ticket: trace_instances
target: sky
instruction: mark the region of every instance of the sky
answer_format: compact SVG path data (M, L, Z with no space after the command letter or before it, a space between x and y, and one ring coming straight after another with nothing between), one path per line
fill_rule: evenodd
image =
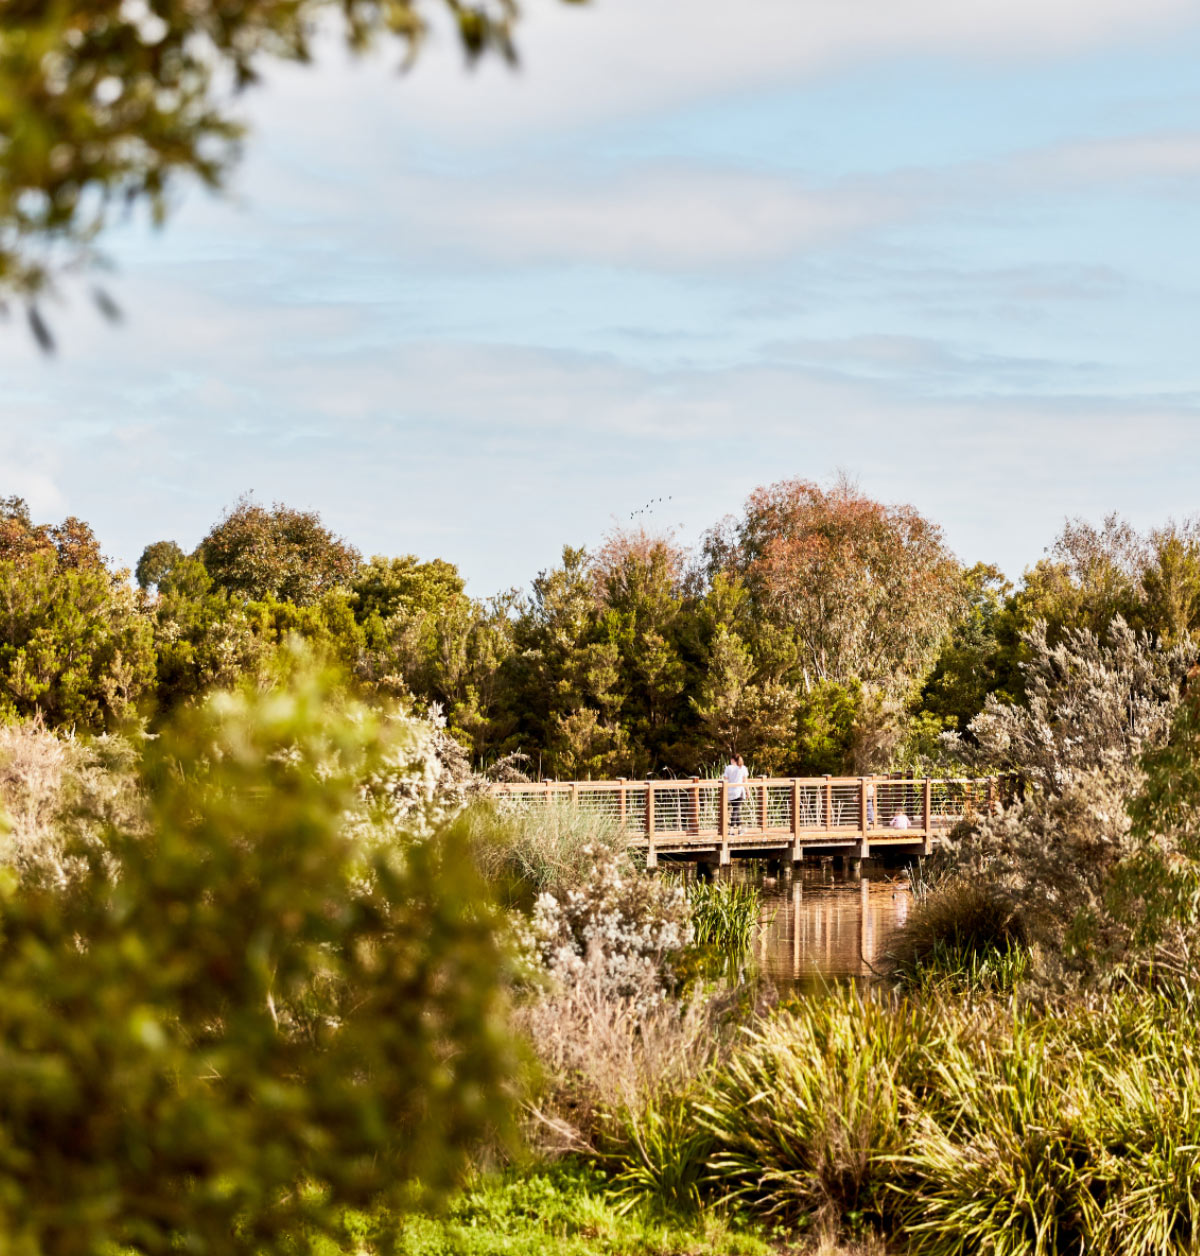
M240 105L252 133L227 197L189 190L163 232L132 220L106 236L122 323L107 324L76 291L50 311L60 351L42 356L18 320L0 324L0 493L26 496L39 520L75 514L91 522L109 555L131 567L146 543L171 538L190 549L241 494L312 510L364 552L450 559L480 596L527 583L568 545L596 545L611 528L645 524L692 546L760 484L850 474L870 496L913 505L938 523L961 560L996 562L1014 578L1043 554L1067 518L1120 513L1143 529L1200 512L1200 380L1195 329L1200 308L1200 9L1182 0L599 0L585 6L527 0L517 34L521 68L488 63L468 72L448 32L437 28L414 69L399 75L395 48L355 62L331 36L312 67L274 66Z

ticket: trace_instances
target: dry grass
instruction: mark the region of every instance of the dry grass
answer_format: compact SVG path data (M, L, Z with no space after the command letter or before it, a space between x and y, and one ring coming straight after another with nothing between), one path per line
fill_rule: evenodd
M612 997L612 982L593 959L570 987L551 992L517 1010L517 1026L532 1044L541 1070L539 1096L532 1108L534 1142L549 1153L592 1148L606 1114L639 1108L647 1095L688 1085L693 1078L706 1074L725 1051L728 1000L700 993L683 1003L660 999L648 1013L643 999Z
M69 850L78 839L95 840L100 824L109 819L136 825L140 819L140 804L132 772L133 748L120 738L104 737L85 741L52 733L38 720L0 725L0 814L8 823L0 829L0 864L14 869L22 879L36 877L62 887L80 870L81 860Z

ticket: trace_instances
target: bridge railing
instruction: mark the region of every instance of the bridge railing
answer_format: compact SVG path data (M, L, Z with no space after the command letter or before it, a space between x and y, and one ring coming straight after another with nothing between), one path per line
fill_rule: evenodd
M590 815L604 818L633 838L723 838L759 834L791 834L799 840L807 836L891 832L899 816L906 817L907 828L927 834L949 828L960 820L988 813L997 807L1001 792L998 778L913 778L877 777L752 778L739 787L718 779L698 779L521 782L492 785L490 793L508 807L566 805Z

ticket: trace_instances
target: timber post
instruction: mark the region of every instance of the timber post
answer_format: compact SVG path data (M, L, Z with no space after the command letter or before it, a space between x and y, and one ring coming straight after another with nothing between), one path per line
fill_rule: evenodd
M723 779L720 784L718 834L720 843L718 860L719 866L730 865L731 859L729 840L729 782Z
M569 792L570 804L572 811L578 811L578 782L572 781L569 786Z
M868 808L868 779L860 776L859 781L860 839L858 857L862 859L868 857L869 847L868 829L869 825ZM878 799L876 798L875 802L878 807Z
M792 851L792 863L801 863L803 855L801 841L800 803L801 789L798 778L791 778L791 825L793 842Z
M764 776L762 779L763 783L760 788L759 828L762 833L766 834L768 826L768 788L765 782L767 778Z
M655 842L655 821L654 786L652 781L646 780L646 817L645 826L647 842L647 850L646 865L648 869L657 867L657 852Z
M923 794L923 825L925 833L923 847L923 853L927 858L932 852L933 823L932 806L932 780L927 776L924 781Z
M830 774L824 774L824 826L826 832L833 832L833 825L832 783Z
M698 835L700 831L700 801L699 778L694 775L691 779L692 784L690 793L691 811L689 830L692 835Z
M618 778L618 812L620 831L625 834L627 824L627 807L626 778Z

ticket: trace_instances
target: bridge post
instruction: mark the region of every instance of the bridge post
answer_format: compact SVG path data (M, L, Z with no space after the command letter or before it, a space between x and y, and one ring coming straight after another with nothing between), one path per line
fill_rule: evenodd
M825 783L824 792L824 821L826 833L832 833L833 827L832 784L830 774L824 774Z
M572 781L569 787L570 806L573 811L578 810L578 782Z
M923 798L923 825L925 833L923 845L923 855L927 857L932 853L933 820L932 809L932 780L927 776L924 781Z
M646 786L646 826L647 848L646 867L649 869L658 867L657 852L655 842L655 823L654 790L653 782L647 779Z
M763 783L760 787L759 828L764 835L767 831L768 825L768 788L765 782L766 778L762 777Z
M868 824L868 779L864 777L859 777L859 788L860 792L859 805L860 814L859 819L860 837L858 858L862 859L868 857L869 851ZM879 801L876 797L876 807Z
M618 778L618 811L620 831L625 834L627 826L627 809L626 778Z
M801 862L803 857L803 851L801 841L800 806L800 786L797 778L791 778L791 802L792 832L793 843L791 856L793 864Z
M996 791L995 790L996 777L990 775L987 779L987 786L986 803L987 809L986 814L990 817L994 812Z
M691 777L692 787L690 792L691 812L689 830L693 835L698 835L700 831L700 801L699 778L695 776Z
M719 851L718 862L720 866L730 865L731 859L729 840L729 800L728 796L729 782L723 779L720 784L718 833L719 839Z

